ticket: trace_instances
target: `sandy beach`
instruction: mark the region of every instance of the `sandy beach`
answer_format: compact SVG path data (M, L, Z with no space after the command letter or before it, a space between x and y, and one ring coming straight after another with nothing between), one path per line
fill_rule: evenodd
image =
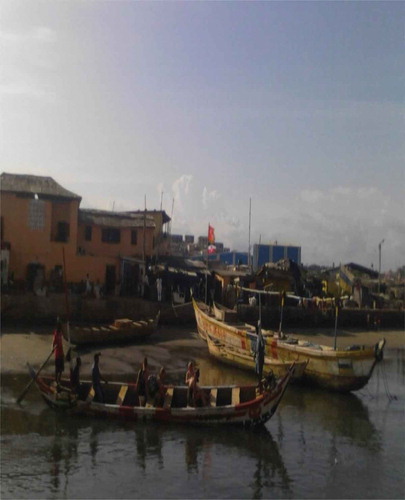
M145 355L148 359L151 371L156 371L164 365L171 378L179 378L184 371L188 361L192 359L198 363L209 357L206 345L198 335L196 327L192 326L186 327L160 327L156 333L145 343L128 345L82 348L78 351L82 358L82 374L90 374L94 353L98 351L102 354L100 361L100 365L104 374L112 379L127 379L133 378ZM27 374L27 361L35 368L39 368L51 352L52 340L52 329L36 328L10 328L2 332L0 343L1 357L1 374ZM353 344L367 345L374 344L381 338L387 338L386 349L405 348L405 331L358 331L338 330L338 349ZM321 344L333 346L334 340L334 331L329 329L317 330L294 330L287 335ZM53 372L52 357L43 371L48 372ZM65 342L65 354L68 347Z

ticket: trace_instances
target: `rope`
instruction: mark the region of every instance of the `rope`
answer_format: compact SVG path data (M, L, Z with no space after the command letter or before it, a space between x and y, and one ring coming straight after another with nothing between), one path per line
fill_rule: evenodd
M388 397L389 401L396 400L397 398L396 396L391 394L388 385L388 379L386 371L384 367L384 364L381 365L381 369L382 377L383 381L387 397Z

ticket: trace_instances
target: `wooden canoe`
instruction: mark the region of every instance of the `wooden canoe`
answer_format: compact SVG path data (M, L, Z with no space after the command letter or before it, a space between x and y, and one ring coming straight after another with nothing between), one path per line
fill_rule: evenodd
M219 341L208 336L207 338L207 342L210 355L227 364L251 371L255 371L255 361L253 353L227 345ZM266 376L272 373L277 377L282 377L288 372L293 362L287 362L279 359L275 359L269 356L265 356L263 370L263 375ZM295 371L291 381L297 381L301 379L308 361L295 362Z
M287 337L281 339L269 331L263 331L263 335L266 345L266 354L271 357L285 361L309 361L304 372L303 380L327 389L345 392L359 390L367 384L377 363L382 360L386 341L382 338L377 344L369 346L354 345L342 350L327 346L315 344ZM198 331L201 337L205 339L209 336L238 349L252 351L252 339L256 337L254 327L244 324L229 324L219 321L208 312L206 306L193 301Z
M145 339L155 332L159 322L160 313L159 311L155 318L150 318L146 320L135 321L128 319L117 319L114 324L98 326L75 326L69 325L70 342L77 345L92 344L107 344L131 342ZM67 328L67 324L63 324L63 337L68 341Z
M184 386L166 386L166 394L162 407L156 407L147 403L145 407L140 406L135 384L112 382L103 386L105 403L97 402L91 382L82 382L76 394L70 390L70 385L68 381L62 381L62 389L58 393L53 377L36 377L35 383L45 402L51 407L58 410L64 410L72 414L82 415L91 417L114 418L138 422L153 421L164 423L217 424L237 424L245 426L254 426L261 425L270 419L276 410L292 377L294 370L293 364L285 376L277 381L268 382L260 394L256 385L240 386L206 386L202 387L209 399L209 405L202 407L192 407L187 405L187 394L188 388ZM34 378L36 373L30 366L30 374Z
M237 320L237 311L233 309L228 308L222 305L215 302L213 304L213 308L214 314L216 319L230 323L232 322L236 322Z

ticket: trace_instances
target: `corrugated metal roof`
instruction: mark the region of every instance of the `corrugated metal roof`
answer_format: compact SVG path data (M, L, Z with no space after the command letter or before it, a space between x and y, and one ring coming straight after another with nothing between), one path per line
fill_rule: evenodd
M155 223L153 218L147 216L144 222L144 215L132 214L125 212L115 212L92 209L79 209L79 222L85 224L92 224L107 227L124 227L143 228L144 224L148 228L155 228Z
M40 197L55 197L73 200L81 200L81 197L72 192L67 190L57 183L53 178L49 177L30 175L2 173L0 177L1 187L1 192L8 192L20 194L36 194Z
M164 224L171 221L171 219L166 213L164 210L146 210L147 215L150 214L156 214L161 213L162 215L162 223ZM142 214L145 212L141 210L137 210L135 211L131 211L127 213L134 214Z
M246 270L231 270L219 269L215 269L214 272L216 274L223 277L241 277L248 276L249 272Z

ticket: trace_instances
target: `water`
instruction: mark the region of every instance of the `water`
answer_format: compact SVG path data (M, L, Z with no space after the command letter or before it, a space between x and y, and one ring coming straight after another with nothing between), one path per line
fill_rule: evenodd
M405 492L405 404L405 350L386 350L384 362L378 366L369 384L362 391L346 396L313 389L290 386L276 414L261 431L237 429L136 424L80 418L70 418L47 408L33 388L20 408L13 403L27 381L26 377L2 376L1 498L296 498L405 498ZM214 379L246 381L250 376L207 359L201 366L202 372ZM388 398L386 390L397 399Z

